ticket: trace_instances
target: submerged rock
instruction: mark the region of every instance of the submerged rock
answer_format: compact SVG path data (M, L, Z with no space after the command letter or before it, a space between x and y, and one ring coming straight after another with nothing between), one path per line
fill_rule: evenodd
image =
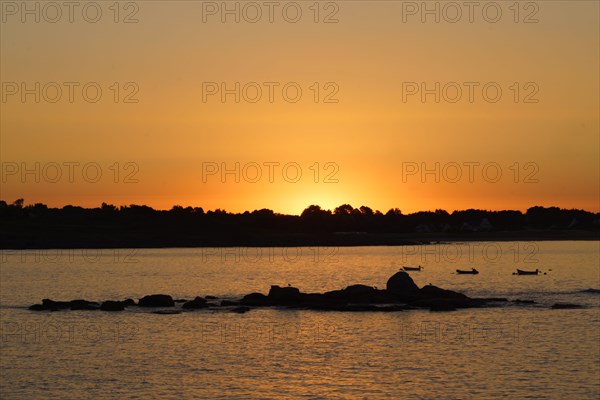
M165 315L171 315L178 314L182 313L182 310L156 310L151 312L154 314Z
M514 303L527 304L533 304L537 303L533 300L528 300L517 299L513 300Z
M138 306L143 307L174 307L175 304L173 299L170 295L158 294L151 295L145 296L138 301Z
M552 309L576 309L583 308L583 306L578 304L568 303L556 303L551 306Z
M237 313L243 313L247 312L251 310L249 307L243 306L239 306L241 307L237 307L230 310L230 312Z
M240 303L239 301L223 300L220 302L220 306L236 306L240 305Z
M105 311L122 311L125 309L125 305L123 302L119 301L104 301L100 306L100 310Z
M448 304L441 304L437 305L431 306L429 310L433 312L443 312L454 311L458 310L454 307Z

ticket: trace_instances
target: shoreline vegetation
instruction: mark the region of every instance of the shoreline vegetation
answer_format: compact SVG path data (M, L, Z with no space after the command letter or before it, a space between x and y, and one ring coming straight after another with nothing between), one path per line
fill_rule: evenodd
M397 208L383 213L364 206L356 209L346 203L332 210L325 210L315 205L308 206L300 216L279 214L267 209L241 213L229 213L223 210L205 211L201 208L175 206L170 210L155 210L147 206L134 205L118 207L104 203L99 208L84 208L70 205L62 208L50 208L43 204L25 205L22 198L10 204L0 200L0 249L15 250L26 249L117 248L239 247L356 246L394 246L428 244L444 242L500 241L596 240L600 240L600 214L581 210L570 210L553 207L531 207L524 213L512 210L492 211L469 209L450 213L440 210L404 214Z

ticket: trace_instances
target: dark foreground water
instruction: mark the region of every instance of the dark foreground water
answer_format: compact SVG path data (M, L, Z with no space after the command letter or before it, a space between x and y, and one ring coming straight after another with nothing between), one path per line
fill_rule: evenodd
M1 255L0 280L0 398L5 399L32 399L265 398L516 398L597 399L600 395L600 242L506 242L447 244L413 247L302 248L3 251ZM508 303L501 307L441 313L422 311L341 313L258 308L245 314L206 310L164 316L133 308L120 313L89 311L30 312L26 307L45 298L64 300L83 298L90 300L138 298L149 293L167 293L178 299L209 295L232 299L253 291L267 292L271 284L295 286L306 292L332 290L359 282L384 288L386 280L403 265L424 265L425 270L410 274L419 286L429 283L475 296L536 300L535 304ZM514 269L543 269L545 276L512 276ZM558 302L584 305L581 309L554 310L549 307ZM478 268L478 276L455 275L454 269Z

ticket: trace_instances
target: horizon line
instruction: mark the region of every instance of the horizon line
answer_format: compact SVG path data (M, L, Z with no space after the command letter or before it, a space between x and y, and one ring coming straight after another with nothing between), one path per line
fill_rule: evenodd
M201 209L204 213L221 211L230 214L237 214L242 215L246 213L252 213L264 210L271 211L274 215L289 216L301 216L302 213L296 214L291 214L281 213L269 208L260 208L252 210L237 211L237 212L219 208L205 210L202 206L182 206L178 204L174 204L170 209L164 209L156 208L143 204L137 204L133 203L117 205L103 202L97 207L86 207L70 204L66 204L59 207L51 207L41 202L26 204L23 198L19 198L14 201L10 202L0 199L0 205L4 205L8 206L15 205L20 201L23 208L41 205L49 209L54 209L59 210L68 207L73 207L88 210L101 209L103 205L111 206L117 209L130 207L134 206L139 207L146 207L156 211L161 211L170 212L177 208L186 209L190 208L194 210ZM404 214L399 207L391 207L385 212L363 205L355 207L346 202L333 209L326 209L317 204L311 204L305 207L303 212L310 208L315 206L325 212L334 213L335 209L345 206L350 206L354 210L359 210L364 207L370 209L374 215L378 213L385 215L393 210L398 210L400 215L409 215L421 213L434 213L441 211L451 214L456 212L473 211L496 212L519 212L522 214L526 214L528 210L536 207L547 209L555 208L560 210L569 211L581 211L596 215L600 214L600 212L595 212L579 208L562 208L558 206L549 206L535 205L528 207L523 210L515 209L485 209L477 208L455 209L451 211L441 208L437 208L434 210L422 210L411 212Z

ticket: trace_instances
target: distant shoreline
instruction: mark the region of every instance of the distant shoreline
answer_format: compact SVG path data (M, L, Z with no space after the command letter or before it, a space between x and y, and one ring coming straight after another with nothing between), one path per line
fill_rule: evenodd
M208 211L198 208L174 206L170 211L158 211L146 206L132 205L118 208L104 203L100 208L90 209L72 206L55 209L39 204L25 206L22 198L9 205L0 199L0 249L12 250L27 249L67 249L172 248L251 247L338 247L363 246L405 246L447 242L529 241L600 240L600 213L536 206L529 208L525 214L515 210L491 211L470 209L449 213L441 209L404 215L399 209L391 209L384 214L364 206L357 209L345 203L332 211L313 205L306 208L300 216L280 215L267 208L235 215L222 210Z
M25 238L21 244L0 242L0 250L84 249L155 249L178 248L218 248L263 247L283 248L288 247L335 247L408 246L468 242L504 242L551 241L600 241L600 232L594 231L560 230L546 230L548 231L476 232L457 234L443 234L439 233L425 234L393 234L349 233L322 234L312 235L308 234L298 235L268 235L235 240L219 237L209 239L196 237L192 238L173 238L169 240L154 238L126 237L110 240L104 240L79 238L74 240L70 240L66 238L55 238L44 240L39 238L33 243L27 243Z

